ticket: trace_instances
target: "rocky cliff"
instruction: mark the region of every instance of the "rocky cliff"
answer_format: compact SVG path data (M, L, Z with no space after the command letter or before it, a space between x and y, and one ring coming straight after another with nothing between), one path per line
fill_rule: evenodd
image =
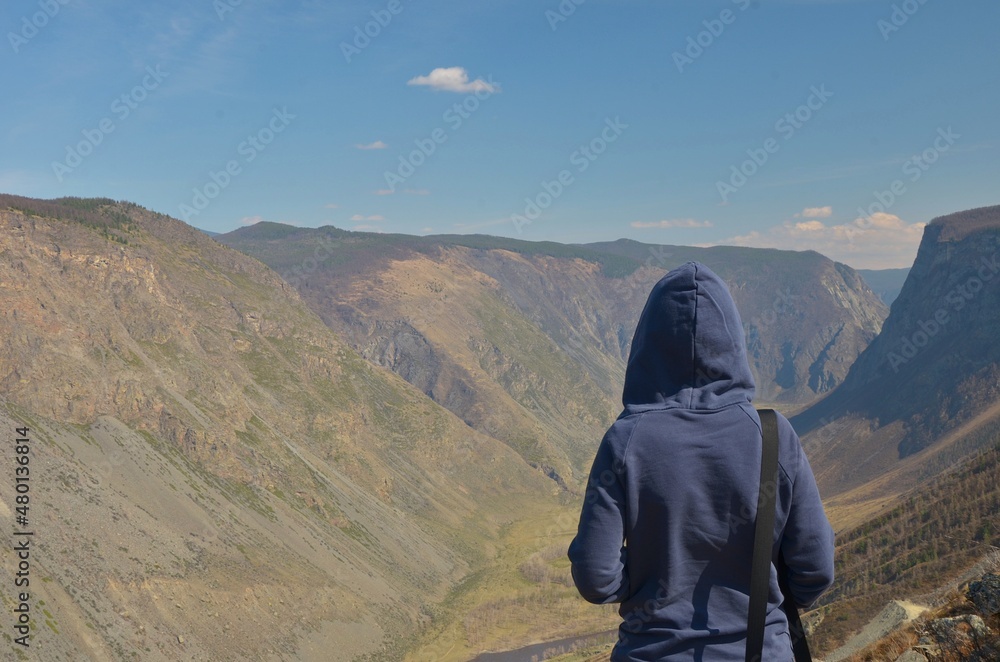
M987 207L936 218L927 226L914 264L880 334L853 364L844 382L827 398L792 420L799 430L808 434L815 451L814 465L824 474L826 486L835 492L858 485L895 467L900 460L924 451L920 458L927 458L926 473L934 473L975 448L962 439L1000 414L1000 345L996 329L1000 328L1000 207Z

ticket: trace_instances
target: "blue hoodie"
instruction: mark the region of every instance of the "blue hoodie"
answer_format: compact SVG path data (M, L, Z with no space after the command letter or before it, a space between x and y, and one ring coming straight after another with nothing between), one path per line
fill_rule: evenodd
M582 597L593 603L619 602L623 621L611 660L744 660L752 551L761 462L761 422L751 404L755 385L748 365L741 319L725 283L704 265L691 261L666 274L652 289L635 331L625 377L622 412L602 440L593 463L577 533L569 549L574 581ZM772 561L782 552L787 566L791 596L800 607L810 606L833 581L833 532L824 513L813 474L789 421L779 414L779 463ZM772 562L763 661L793 660L776 569Z

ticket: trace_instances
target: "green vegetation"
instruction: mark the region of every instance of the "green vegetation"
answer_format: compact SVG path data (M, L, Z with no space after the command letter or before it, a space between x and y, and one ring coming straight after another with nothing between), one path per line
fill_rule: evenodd
M107 239L128 245L128 235L136 231L136 224L123 210L140 208L133 203L123 201L117 202L108 198L88 198L66 197L49 200L39 200L0 193L0 209L9 209L30 215L78 223L97 230Z
M497 554L457 585L439 605L432 607L432 622L411 648L408 660L440 660L444 662L466 660L483 650L511 650L530 644L539 638L554 639L606 631L618 626L617 605L594 606L582 600L573 586L566 560L566 550L573 535L578 511L575 503L571 506L536 508L524 512L519 520L505 527L500 538Z
M847 635L859 629L892 599L933 591L965 571L991 549L1000 525L1000 435L994 435L992 446L972 457L957 469L919 488L897 507L837 537L836 583L820 602L824 618L814 638L818 650L829 651L844 641Z

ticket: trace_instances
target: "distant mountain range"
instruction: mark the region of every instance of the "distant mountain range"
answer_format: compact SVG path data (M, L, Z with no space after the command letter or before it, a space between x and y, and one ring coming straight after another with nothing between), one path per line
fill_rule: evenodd
M854 270L815 253L727 247L711 248L653 246L626 240L577 246L479 236L412 236L349 232L333 228L307 229L262 222L215 238L261 260L291 282L312 309L359 353L376 364L390 368L479 431L497 437L562 484L578 484L586 475L596 442L620 408L620 393L631 335L650 288L667 270L688 260L701 260L726 278L743 313L759 399L798 408L815 400L841 382L852 362L878 332L887 309Z

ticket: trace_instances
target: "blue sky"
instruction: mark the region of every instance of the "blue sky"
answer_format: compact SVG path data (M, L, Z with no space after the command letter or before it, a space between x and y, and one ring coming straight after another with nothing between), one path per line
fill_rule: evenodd
M992 0L695 1L503 0L486 3L403 0L345 3L250 0L145 1L35 0L6 2L0 12L0 79L6 92L0 122L0 191L35 197L102 196L130 200L205 229L224 232L259 220L412 234L476 232L537 240L584 242L628 237L655 244L735 244L816 250L859 268L909 266L925 222L940 214L1000 203L1000 39L1000 4Z

